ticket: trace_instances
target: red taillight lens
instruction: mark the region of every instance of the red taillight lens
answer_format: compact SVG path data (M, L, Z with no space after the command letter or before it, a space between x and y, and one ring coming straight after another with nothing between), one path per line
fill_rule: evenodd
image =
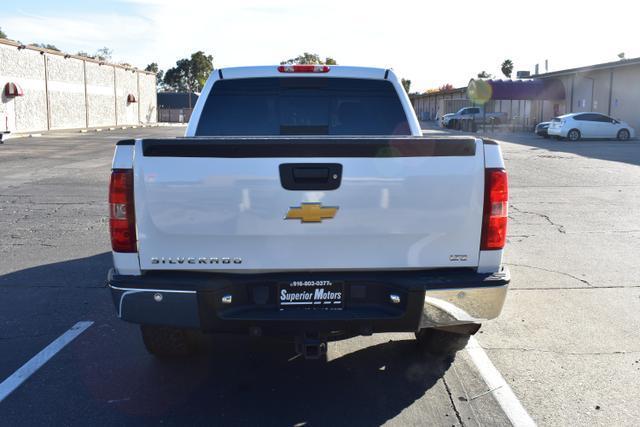
M508 183L507 174L504 169L486 169L485 174L485 196L481 244L481 250L498 250L504 247L506 239L508 212Z
M112 170L109 192L110 224L110 231L112 247L113 251L129 253L137 252L134 209L133 186L133 173L131 169Z
M278 67L278 71L282 73L326 73L330 71L330 67L325 65L282 65Z

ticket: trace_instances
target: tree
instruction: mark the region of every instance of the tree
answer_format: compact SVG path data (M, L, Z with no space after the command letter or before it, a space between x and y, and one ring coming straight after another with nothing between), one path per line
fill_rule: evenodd
M61 51L55 45L42 43L31 43L30 46L42 48L57 51Z
M303 54L291 59L285 60L280 62L281 65L302 64L309 64L332 65L337 65L336 60L330 57L325 57L324 62L318 54L305 52Z
M506 59L501 65L501 70L504 75L508 78L511 78L512 72L514 67L513 63L510 59Z
M402 78L401 81L402 85L407 93L409 93L411 84L411 80L406 79Z
M179 91L200 92L205 84L206 80L213 69L213 55L206 55L203 51L199 51L192 54L190 58L184 58L177 61L175 67L171 68L164 73L163 83L168 88L175 91Z
M3 32L1 28L0 29L0 38L5 38L5 39L9 37L6 34L6 33Z
M113 51L107 47L104 47L96 51L95 55L92 57L101 61L110 61L112 57Z
M492 75L484 70L477 74L478 79L479 78L491 78L492 76Z
M157 88L162 90L163 84L164 71L159 69L158 64L154 62L150 64L149 64L145 67L145 71L152 72L156 74L156 78Z

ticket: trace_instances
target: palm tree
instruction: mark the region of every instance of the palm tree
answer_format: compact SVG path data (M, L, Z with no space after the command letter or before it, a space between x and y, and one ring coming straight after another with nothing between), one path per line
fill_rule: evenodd
M506 59L502 64L501 66L501 70L504 75L508 78L511 78L512 72L514 67L513 63L510 59Z

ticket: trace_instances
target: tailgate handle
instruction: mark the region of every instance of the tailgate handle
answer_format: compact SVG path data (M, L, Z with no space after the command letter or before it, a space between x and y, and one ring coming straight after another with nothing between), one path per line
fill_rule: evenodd
M342 165L334 163L329 164L325 163L287 163L279 165L280 178L282 186L288 190L305 190L309 191L320 190L332 190L336 189L340 186L342 174Z
M296 182L309 181L318 181L327 182L329 178L329 169L325 167L297 167L293 169L293 177Z

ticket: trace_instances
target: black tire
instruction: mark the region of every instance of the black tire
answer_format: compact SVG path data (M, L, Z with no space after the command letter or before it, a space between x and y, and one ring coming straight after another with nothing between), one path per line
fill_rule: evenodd
M470 336L469 334L461 334L429 328L424 328L415 333L415 334L419 347L429 353L440 356L443 355L452 355L461 350L466 346L469 340Z
M578 141L581 139L581 134L579 130L577 129L571 129L567 134L567 138L568 140L573 142Z
M148 352L153 355L160 358L183 357L195 354L198 350L197 341L195 337L195 332L190 330L165 326L141 325L140 327L144 344Z
M543 138L548 139L551 137L547 134L541 136L543 136Z
M630 138L630 134L629 130L625 129L621 129L617 134L617 139L621 141L628 141Z

